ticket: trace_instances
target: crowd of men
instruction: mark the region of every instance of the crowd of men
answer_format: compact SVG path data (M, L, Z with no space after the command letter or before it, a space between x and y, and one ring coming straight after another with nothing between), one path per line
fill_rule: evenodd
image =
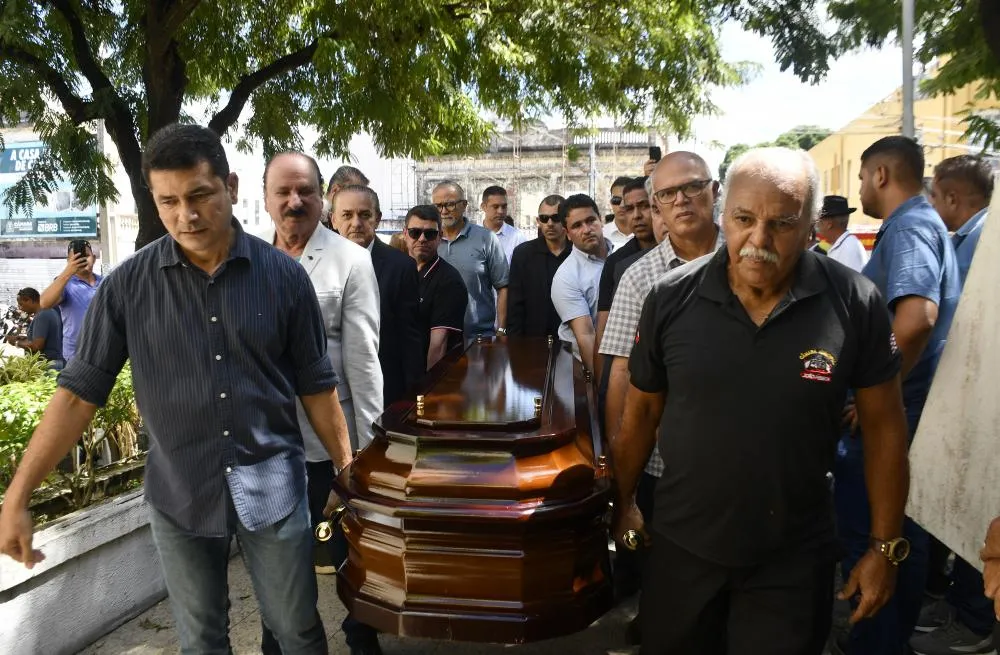
M336 507L331 481L372 438L372 421L451 351L479 336L558 337L594 376L617 484L613 533L619 544L643 542L637 552L619 545L615 574L619 597L641 592L640 611L628 638L653 654L821 654L830 632L836 564L845 582L839 597L852 603L851 629L834 640L839 652L856 655L991 653L995 595L1000 584L1000 526L991 528L983 554L988 578L946 550L904 514L908 483L907 455L985 217L994 182L990 166L975 157L953 157L937 165L927 199L922 148L904 136L881 139L864 151L860 174L862 211L882 223L871 257L847 228L852 208L845 197L821 195L816 166L805 152L776 148L753 149L731 165L723 188L697 153L673 152L646 165L648 176L616 179L611 188L612 221L604 222L594 197L547 195L536 209L537 238L528 241L508 223L506 190L492 185L481 193L482 226L469 220L467 192L455 182L443 182L405 216L402 253L378 239L380 200L361 171L345 166L335 172L326 188L317 161L302 152L283 152L267 162L262 187L271 225L254 239L231 216L239 185L216 134L197 126L173 125L150 138L142 169L168 234L125 261L104 280L93 274L93 251L71 244L67 268L42 295L27 288L17 300L37 318L15 345L44 352L62 370L57 391L10 486L0 519L1 551L31 566L43 555L31 548L30 494L75 441L129 358L151 443L145 483L152 525L183 652L227 652L227 568L230 536L238 536L261 609L263 653L327 653L314 573L332 573L345 546L343 535L325 544L314 543L311 530ZM342 626L352 654L380 653L377 631L348 615ZM47 307L60 307L63 329L55 330Z

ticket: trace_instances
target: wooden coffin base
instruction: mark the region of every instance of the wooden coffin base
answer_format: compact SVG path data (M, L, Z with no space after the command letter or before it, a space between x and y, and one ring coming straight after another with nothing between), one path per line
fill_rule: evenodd
M521 526L459 525L469 530L458 534L454 522L405 521L405 532L349 514L343 524L350 546L350 556L338 573L338 595L355 618L383 632L407 637L495 643L518 644L564 636L584 629L612 608L613 599L607 543L601 526L561 520L562 526ZM607 500L601 493L584 504L595 506Z

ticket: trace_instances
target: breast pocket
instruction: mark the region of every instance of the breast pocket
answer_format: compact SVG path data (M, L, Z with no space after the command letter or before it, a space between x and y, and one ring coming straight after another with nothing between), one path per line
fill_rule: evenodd
M332 289L318 292L317 296L324 324L324 328L328 337L334 337L339 335L341 330L342 317L343 289Z

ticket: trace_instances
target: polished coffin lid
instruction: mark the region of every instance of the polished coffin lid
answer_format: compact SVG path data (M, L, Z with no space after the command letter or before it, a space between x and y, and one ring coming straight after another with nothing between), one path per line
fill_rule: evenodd
M581 367L566 350L543 339L512 339L501 341L480 341L448 357L430 372L412 400L395 404L376 422L375 439L335 483L350 510L344 524L350 549L337 584L342 597L359 619L385 632L424 637L518 643L581 630L610 607L606 536L607 505L610 495L608 469L597 427L594 393Z

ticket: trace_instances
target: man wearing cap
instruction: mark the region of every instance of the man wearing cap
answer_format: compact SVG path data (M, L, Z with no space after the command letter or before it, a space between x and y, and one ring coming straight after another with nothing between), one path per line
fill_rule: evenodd
M868 254L858 238L848 231L849 215L857 210L848 206L848 202L845 197L837 195L826 195L824 199L820 216L815 225L816 233L819 238L830 245L826 252L829 257L854 270L860 272L868 260Z

